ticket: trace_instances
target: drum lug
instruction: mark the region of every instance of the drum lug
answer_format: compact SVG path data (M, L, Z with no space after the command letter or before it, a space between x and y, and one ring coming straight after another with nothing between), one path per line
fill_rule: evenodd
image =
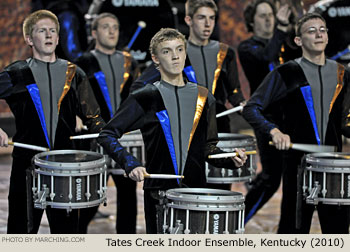
M184 234L183 230L184 228L182 222L181 224L181 220L176 220L175 229L174 227L171 231L171 234ZM190 232L185 230L185 234L187 234ZM188 233L186 233L187 231Z
M318 181L315 181L314 184L314 186L311 191L310 195L306 198L306 202L309 203L316 205L317 205L319 201L318 199L318 195L320 191L321 187L322 186L320 186Z
M238 177L240 177L242 173L242 169L240 168L237 169Z
M36 208L45 209L47 205L46 197L47 197L49 193L49 189L46 184L43 184L42 188L43 190L38 192L36 195L37 198L36 198L34 203L35 207Z
M85 193L85 195L87 199L88 202L91 196L91 193L87 192L89 193Z
M165 224L162 226L163 234L166 234L167 231L169 227L169 226Z
M33 197L37 196L37 187L32 187L32 189Z
M55 196L55 193L50 193L50 197L51 201L53 201Z
M101 199L104 195L104 194L103 190L97 190L98 195L99 193L99 195Z
M224 177L225 177L226 171L226 169L222 168L221 171L221 176Z

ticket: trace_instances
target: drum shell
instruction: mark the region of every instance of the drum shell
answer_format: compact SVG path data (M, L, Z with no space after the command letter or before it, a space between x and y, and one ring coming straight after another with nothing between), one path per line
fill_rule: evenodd
M244 226L243 222L244 218L244 197L241 193L215 189L189 188L182 188L180 189L172 189L167 191L166 196L168 202L166 207L165 214L163 229L164 233L177 233L178 224L182 225L181 232L193 234L203 234L207 233L212 234L237 233L244 233Z
M306 202L310 204L316 204L321 201L324 204L350 205L350 153L314 153L306 155L303 176L303 193L306 198ZM315 192L315 190L317 195L311 196Z
M54 184L53 191L56 195L53 201L59 203L59 202L64 203L70 202L73 203L79 203L98 200L100 197L97 191L103 186L100 182L100 178L101 174L98 173L93 175L89 175L89 188L87 179L88 180L87 176L72 176L72 174L65 176L54 176L53 174L54 180ZM42 185L48 185L51 191L51 177L53 176L47 175L41 175ZM69 193L62 191L62 187L63 188L69 189L69 180L71 180L71 200L69 197ZM88 200L87 193L89 192L91 195ZM97 189L92 191L91 188ZM50 198L48 200L52 201Z
M44 208L48 205L54 208L64 208L68 209L92 207L106 201L106 170L105 161L103 155L93 152L87 151L65 150L51 151L37 154L34 158L33 182L34 204L36 208ZM76 162L73 160L67 162L62 160L65 157L72 159L77 158ZM62 159L58 163L55 158Z
M256 159L256 155L249 155L247 160L245 164L241 167L234 170L217 167L215 167L207 163L206 162L207 178L207 182L215 184L228 184L245 181L250 181L256 174L257 164ZM234 152L234 148L243 148L247 151L252 151L256 150L256 141L254 137L248 135L229 133L218 133L219 141L217 145L219 148L226 152Z

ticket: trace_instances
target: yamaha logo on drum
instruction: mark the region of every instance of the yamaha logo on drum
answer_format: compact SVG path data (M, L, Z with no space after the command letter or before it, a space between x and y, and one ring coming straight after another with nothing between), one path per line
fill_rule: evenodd
M76 200L79 201L81 200L81 190L82 184L81 186L82 181L81 178L77 178L76 181Z
M139 7L143 6L150 7L159 6L159 0L112 0L112 4L116 7L121 7L122 5L127 6L139 6Z
M214 218L213 225L213 234L218 234L219 232L219 223L220 215L218 214L214 214L213 217Z
M328 13L329 17L333 18L338 17L350 16L350 7L345 6L343 7L332 7L328 9Z

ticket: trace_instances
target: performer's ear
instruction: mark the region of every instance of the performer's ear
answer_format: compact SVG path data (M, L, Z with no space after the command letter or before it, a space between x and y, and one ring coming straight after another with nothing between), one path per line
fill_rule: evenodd
M190 26L192 25L192 18L189 16L185 16L185 18L184 19L187 25Z
M301 36L300 38L300 36L296 36L294 39L295 44L298 46L302 46Z
M92 37L96 40L97 35L96 34L97 31L96 30L92 30L91 33Z
M33 40L31 36L27 35L25 35L25 38L24 38L27 45L29 45L31 48L33 45Z
M157 56L153 54L151 55L153 62L157 65L159 65L159 61Z

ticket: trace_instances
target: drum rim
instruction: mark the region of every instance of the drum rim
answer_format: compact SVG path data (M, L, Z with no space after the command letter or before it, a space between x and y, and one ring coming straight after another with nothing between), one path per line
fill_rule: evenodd
M45 205L40 204L42 203L34 202L34 207L40 209L46 209L46 205L53 208L60 209L75 209L88 208L92 207L97 206L106 201L107 199L106 195L104 195L98 199L92 201L72 202L61 202L48 200L44 203L47 204Z
M322 202L323 204L330 205L350 205L350 199L340 198L328 198L318 197L314 199L310 199L306 198L306 203L309 204L315 204L315 202Z
M224 139L228 138L227 139L231 138L236 140L240 140L242 138L246 139L250 139L255 140L255 137L247 134L233 133L218 133L218 136L219 140L223 138Z
M174 201L190 202L205 203L217 204L222 203L244 202L245 198L242 193L238 192L218 189L202 188L173 188L175 189L170 189L166 191L166 197ZM202 195L190 194L195 192L200 193L212 193L223 194L221 195L210 196L208 195Z
M249 176L235 177L217 177L207 176L207 183L212 184L231 184L237 182L243 182L252 180L256 175L257 174L254 174ZM225 168L221 168L219 169L223 169Z
M39 166L35 168L39 168L69 170L75 170L78 168L81 170L83 170L105 166L105 159L104 155L96 152L80 150L54 150L52 151L42 152L35 155L34 158L34 165ZM92 161L84 162L67 162L65 163L49 161L40 159L42 157L51 154L56 154L60 155L65 154L77 154L75 153L87 154L98 157L100 158Z
M350 170L350 158L348 159L339 160L335 159L324 159L322 160L323 157L338 157L345 156L345 155L350 157L350 153L336 152L324 152L320 153L310 153L306 155L306 163L307 163L320 166L332 166L349 167Z

